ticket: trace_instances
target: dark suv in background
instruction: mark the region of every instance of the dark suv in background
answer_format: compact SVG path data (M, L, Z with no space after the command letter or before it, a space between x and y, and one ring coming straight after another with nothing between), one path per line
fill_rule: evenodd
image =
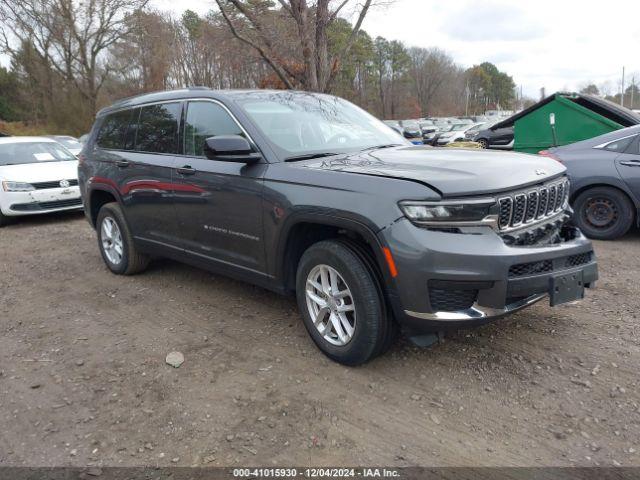
M360 364L388 349L400 324L412 335L480 324L523 308L549 296L552 305L579 299L598 276L592 244L570 224L569 185L563 165L551 159L527 155L413 146L386 125L345 100L326 95L286 91L215 91L207 89L189 89L145 95L122 101L100 112L80 158L79 179L87 218L96 229L100 251L108 268L117 275L142 272L152 256L168 257L257 284L280 293L296 295L305 326L317 346L332 359L350 365Z

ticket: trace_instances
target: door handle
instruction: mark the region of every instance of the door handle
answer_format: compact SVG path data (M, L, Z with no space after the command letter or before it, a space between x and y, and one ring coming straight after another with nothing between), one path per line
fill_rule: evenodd
M177 172L182 175L194 175L197 171L189 165L185 165L185 166L178 168L177 167Z
M640 160L629 160L627 161L620 161L620 164L623 165L627 166L640 167Z
M125 168L129 166L130 164L130 162L125 160L117 160L115 163L117 167L121 168Z

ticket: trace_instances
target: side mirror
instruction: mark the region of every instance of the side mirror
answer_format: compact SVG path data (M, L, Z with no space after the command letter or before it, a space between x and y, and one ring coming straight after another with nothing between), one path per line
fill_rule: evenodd
M204 152L206 157L211 160L251 164L258 162L263 157L258 153L254 152L250 144L247 139L239 135L219 135L221 136L210 137L205 140Z

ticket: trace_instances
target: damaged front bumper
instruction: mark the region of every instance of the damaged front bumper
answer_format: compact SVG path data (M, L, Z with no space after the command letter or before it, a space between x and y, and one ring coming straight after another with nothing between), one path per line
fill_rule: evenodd
M584 290L593 286L598 277L597 261L591 243L579 230L565 225L559 229L554 241L549 240L554 236L539 234L543 243L524 244L503 237L487 226L458 232L436 231L417 227L407 220L402 219L379 233L393 253L398 273L390 295L396 317L406 326L419 331L433 331L445 328L478 325L517 311L549 297L552 305L568 302L582 297Z

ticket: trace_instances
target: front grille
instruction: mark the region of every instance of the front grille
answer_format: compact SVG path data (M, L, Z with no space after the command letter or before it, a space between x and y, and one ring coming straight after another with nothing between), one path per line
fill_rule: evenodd
M478 293L478 289L460 290L441 289L435 288L430 288L429 291L431 307L433 311L442 311L451 312L465 310L473 306L477 298Z
M10 209L17 211L35 211L46 210L71 207L78 206L78 207L82 206L82 201L80 197L62 200L43 202L37 202L22 204L14 204L10 206Z
M48 209L68 207L75 206L81 206L82 202L81 198L74 198L72 199L60 200L56 201L44 202L39 202L39 204L42 209Z
M514 265L510 267L508 275L511 278L528 276L549 273L556 271L568 269L588 264L593 260L593 252L585 252L587 253L578 254L553 260L545 260Z
M500 230L508 230L549 218L566 208L569 194L569 181L565 178L559 181L550 182L535 188L524 191L516 191L499 198L499 224Z
M62 188L60 185L61 180L52 181L42 182L30 183L36 190L47 189ZM78 186L78 179L68 179L69 186Z

